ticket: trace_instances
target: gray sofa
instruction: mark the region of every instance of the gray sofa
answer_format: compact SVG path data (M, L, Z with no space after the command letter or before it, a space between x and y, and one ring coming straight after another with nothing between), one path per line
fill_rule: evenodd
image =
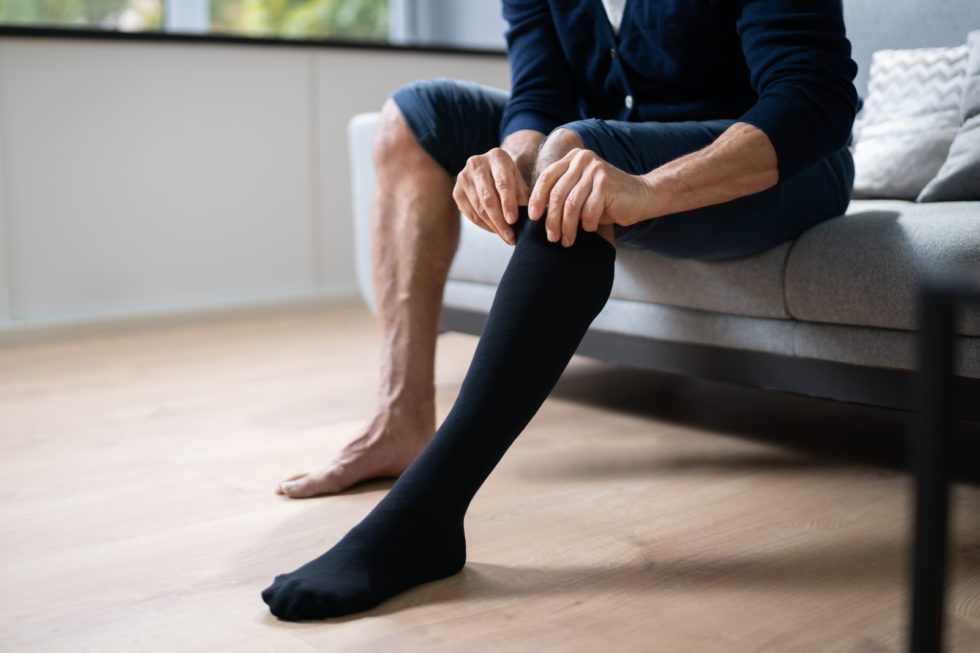
M951 264L980 266L980 202L918 203L894 200L852 200L846 214L818 225L796 239L749 258L723 262L703 262L665 258L646 251L619 246L612 295L579 348L578 353L608 361L848 401L903 408L909 406L913 370L917 367L918 283L925 271ZM862 97L867 94L867 71L871 53L876 49L960 45L968 31L980 27L980 2L959 0L936 4L917 1L844 0L846 22L859 72L856 84ZM512 248L463 219L460 244L444 294L443 329L479 333ZM366 113L352 118L349 129L354 190L356 250L360 288L366 302L373 307L368 232L370 197L374 179L369 147L378 115ZM965 310L957 326L956 393L980 397L980 309ZM961 401L957 413L975 419L980 417L976 402Z

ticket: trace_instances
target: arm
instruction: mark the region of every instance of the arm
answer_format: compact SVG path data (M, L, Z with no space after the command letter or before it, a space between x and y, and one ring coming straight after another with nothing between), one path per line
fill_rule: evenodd
M844 31L839 0L741 0L741 14L736 24L751 73L750 80L760 99L709 146L668 163L642 176L650 191L645 213L649 218L720 203L765 190L845 145L855 117L857 94L852 82L856 69Z
M845 36L841 0L738 0L739 14L735 25L750 72L750 81L758 96L757 103L737 120L756 126L768 137L777 155L779 179L785 181L802 169L845 146L856 115L857 93L853 83L857 67L850 55L850 43Z
M724 202L766 190L778 182L778 168L776 151L766 134L749 123L736 122L707 147L674 160L642 176L649 189L646 207L641 214L650 218Z
M505 34L511 71L511 96L504 110L500 127L500 137L504 142L511 133L523 130L530 130L546 134L560 125L578 118L578 97L573 76L562 50L548 3L542 0L504 0L502 13L509 26Z
M577 99L571 74L560 47L548 4L540 0L503 0L503 16L510 23L506 36L511 67L512 91L502 116L500 127L501 146L470 158L457 178L453 196L460 211L477 226L498 234L506 242L513 245L516 241L510 225L517 223L517 205L526 203L529 195L528 185L540 143L551 129L577 117Z
M573 244L578 224L586 231L596 231L599 224L628 225L669 214L719 203L764 190L776 184L778 177L776 152L765 134L753 125L736 122L709 146L674 160L642 175L631 175L609 164L592 151L581 149L574 150L544 170L538 178L529 200L529 217L535 221L547 212L548 239L556 243L560 238L567 247Z
M694 209L762 191L845 146L856 114L857 94L852 82L856 69L845 34L840 0L738 0L739 12L736 24L750 72L750 80L759 100L710 146L668 163L644 175L630 175L606 163L590 151L574 151L545 170L539 178L530 198L529 215L536 220L548 209L549 221L559 215L551 240L557 241L563 234L570 245L577 225L594 232L599 224L612 223L626 225L680 211Z

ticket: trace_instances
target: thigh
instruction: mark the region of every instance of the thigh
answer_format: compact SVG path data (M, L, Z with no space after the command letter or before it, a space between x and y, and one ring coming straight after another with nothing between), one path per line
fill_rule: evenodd
M841 215L846 210L853 182L853 162L848 149L844 148L769 189L724 203L668 215L627 226L614 226L617 244L645 249L670 257L704 260L723 260L753 255L793 238L819 222ZM586 146L614 165L632 174L642 174L674 159L708 145L735 120L689 121L670 123L633 123L589 119L565 125L579 134Z
M499 127L504 107L509 97L506 91L468 81L439 78L415 82L398 89L391 96L399 108L409 127L424 149L453 176L459 173L470 156L485 153L499 144Z

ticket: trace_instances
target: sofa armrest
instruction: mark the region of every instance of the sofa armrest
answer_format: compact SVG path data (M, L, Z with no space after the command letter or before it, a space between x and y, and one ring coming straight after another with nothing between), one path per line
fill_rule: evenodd
M348 123L349 158L351 169L356 273L360 294L372 312L376 314L371 268L370 223L372 197L375 180L372 152L372 143L379 117L377 112L359 114L352 117Z

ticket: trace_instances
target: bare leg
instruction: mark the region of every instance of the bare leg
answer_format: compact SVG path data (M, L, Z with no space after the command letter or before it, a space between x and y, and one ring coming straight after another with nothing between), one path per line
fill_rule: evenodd
M438 319L444 286L459 239L459 216L452 198L453 178L423 150L404 121L396 104L390 98L383 108L374 147L374 159L377 178L373 200L371 229L374 290L382 341L380 381L375 413L361 433L324 467L314 472L294 475L288 488L278 487L275 492L296 498L338 492L363 479L398 476L408 467L435 432L434 367Z

